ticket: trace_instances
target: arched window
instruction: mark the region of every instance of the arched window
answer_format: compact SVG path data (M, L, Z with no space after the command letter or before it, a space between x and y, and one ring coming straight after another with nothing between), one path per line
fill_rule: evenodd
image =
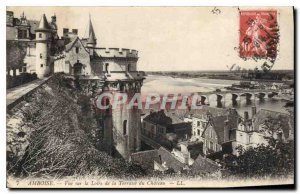
M123 123L123 135L127 135L127 120L124 120Z

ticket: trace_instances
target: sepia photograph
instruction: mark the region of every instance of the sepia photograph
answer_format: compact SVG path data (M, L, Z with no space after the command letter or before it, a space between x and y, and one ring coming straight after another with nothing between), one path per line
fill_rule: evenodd
M11 189L16 188L111 188L159 189L178 188L234 188L274 186L291 187L295 186L295 78L295 11L293 6L248 6L126 6L122 7L100 6L6 6L6 186Z

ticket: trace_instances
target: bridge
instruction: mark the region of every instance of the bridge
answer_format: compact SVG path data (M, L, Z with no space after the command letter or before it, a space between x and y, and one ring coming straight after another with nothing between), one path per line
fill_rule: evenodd
M257 98L261 100L263 100L265 98L271 98L279 94L279 90L263 89L251 89L247 90L231 90L223 91L203 92L198 92L193 94L196 95L196 94L201 97L201 99L199 103L204 105L205 104L209 104L209 98L211 95L215 95L217 100L217 104L222 104L223 101L225 104L225 98L231 95L231 99L233 103L233 104L237 104L237 101L240 101L242 97L246 97L246 101L251 101L253 98L254 100Z

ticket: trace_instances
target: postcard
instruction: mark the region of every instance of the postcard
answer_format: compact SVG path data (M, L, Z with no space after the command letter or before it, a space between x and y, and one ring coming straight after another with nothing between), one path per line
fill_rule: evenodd
M6 12L6 172L8 188L195 188L212 188L278 186L294 186L295 172L295 124L294 21L294 7L288 7L129 7L52 7L8 6Z

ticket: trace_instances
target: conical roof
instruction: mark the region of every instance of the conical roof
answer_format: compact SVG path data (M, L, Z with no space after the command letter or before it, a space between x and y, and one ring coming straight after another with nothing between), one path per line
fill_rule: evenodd
M96 44L96 39L97 41L95 34L91 20L91 17L89 17L89 26L88 33L89 37L88 38L88 42L86 43L91 44Z
M50 27L45 14L43 14L41 20L40 20L38 28L37 27L36 31L46 31L51 30L51 27Z

